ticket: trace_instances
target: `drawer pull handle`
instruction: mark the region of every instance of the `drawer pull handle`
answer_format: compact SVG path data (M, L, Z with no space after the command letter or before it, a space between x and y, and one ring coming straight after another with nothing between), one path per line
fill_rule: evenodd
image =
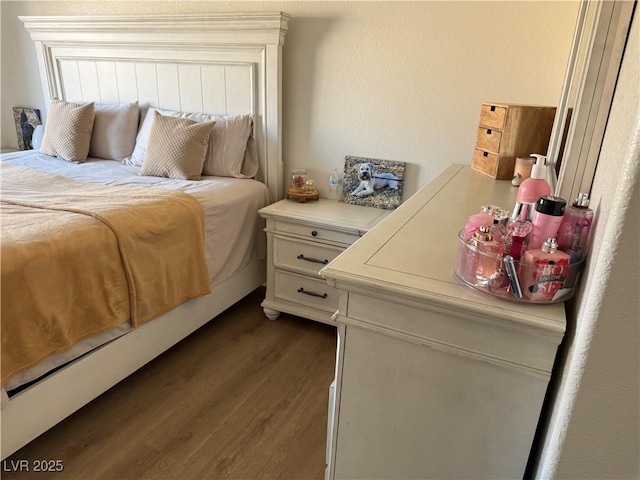
M492 130L491 129L487 129L487 135L491 135L492 134Z
M490 112L491 110L492 112L496 110L496 107L495 106L491 106L490 108Z
M318 232L314 230L311 232L311 234L314 238L315 237L318 235Z
M483 157L488 157L488 152L483 152Z
M302 254L297 255L297 259L303 260L314 263L318 263L326 265L330 262L327 259L323 260L316 259L311 257L306 257Z
M325 299L329 296L328 295L327 293L321 294L309 291L305 291L303 287L300 287L297 291L298 293L302 293L310 296L319 297Z

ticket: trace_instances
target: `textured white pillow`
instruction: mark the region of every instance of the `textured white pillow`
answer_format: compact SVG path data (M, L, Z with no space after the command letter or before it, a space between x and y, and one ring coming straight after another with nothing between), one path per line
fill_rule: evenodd
M83 104L67 102L53 98L51 102L44 131L40 152L44 154L59 157L70 162L81 163L86 161L89 150L94 119L94 103Z
M214 122L198 122L177 117L164 116L155 111L151 115L151 125L149 137L149 143L139 175L166 177L190 180L200 180L202 168L209 143L210 136L215 124Z
M131 155L135 146L139 119L139 113L138 102L123 104L95 104L95 117L89 152L89 156L98 158L115 160L119 161Z
M141 167L149 145L149 138L154 117L154 112L157 112L164 116L183 118L191 120L199 123L215 121L213 115L203 114L192 114L181 112L166 110L162 110L150 107L145 112L141 112L142 119L140 127L137 134L135 146L130 157L123 159L123 164Z
M204 175L227 176L239 178L251 178L255 176L258 170L258 158L252 134L252 128L253 116L248 114L242 115L220 116L202 113L190 113L157 109L150 107L143 119L137 136L136 144L131 157L123 159L123 163L134 166L141 166L148 146L152 120L154 110L165 116L189 119L198 122L216 122L211 138L203 171Z

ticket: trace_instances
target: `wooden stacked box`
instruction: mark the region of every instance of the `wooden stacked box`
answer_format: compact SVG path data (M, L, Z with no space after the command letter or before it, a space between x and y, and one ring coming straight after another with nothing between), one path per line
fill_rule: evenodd
M528 156L533 153L546 155L555 116L555 107L492 103L482 103L479 124L472 164L473 169L496 179L512 179L516 156Z

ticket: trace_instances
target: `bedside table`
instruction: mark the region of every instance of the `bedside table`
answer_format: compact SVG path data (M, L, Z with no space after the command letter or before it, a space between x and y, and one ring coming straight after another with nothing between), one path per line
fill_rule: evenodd
M266 298L261 304L267 317L273 321L283 312L330 324L337 324L331 317L338 309L339 292L328 284L318 273L321 269L388 215L391 211L347 204L321 199L313 202L300 203L290 200L283 200L262 209L258 213L266 219L267 249L267 283Z

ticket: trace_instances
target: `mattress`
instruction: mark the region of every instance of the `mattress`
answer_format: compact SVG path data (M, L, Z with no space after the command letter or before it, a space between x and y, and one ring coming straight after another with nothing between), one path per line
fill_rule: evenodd
M15 165L33 168L84 182L116 186L151 187L178 190L193 196L203 206L205 229L205 254L211 288L225 280L255 259L264 257L265 243L263 232L264 223L257 211L269 203L269 194L265 185L255 180L204 176L200 181L191 181L138 175L139 167L127 166L113 160L89 159L85 163L75 164L31 150L0 155L0 160ZM40 377L51 370L72 360L130 331L132 325L128 322L109 331L83 339L69 351L52 355L39 364L12 377L4 387L10 392Z

